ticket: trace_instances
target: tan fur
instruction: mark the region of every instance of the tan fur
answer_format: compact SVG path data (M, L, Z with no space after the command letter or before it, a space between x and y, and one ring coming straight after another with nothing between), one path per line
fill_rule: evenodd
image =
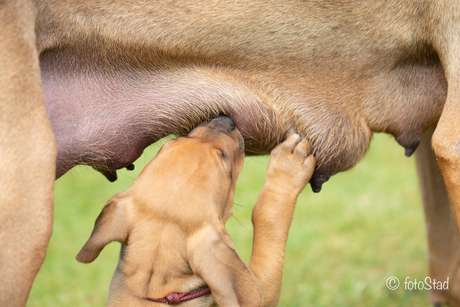
M425 214L426 224L428 239L430 278L443 281L447 276L451 285L448 290L432 290L431 295L433 301L439 302L441 306L445 304L456 306L460 305L459 299L455 294L459 292L460 278L460 272L458 258L460 251L460 242L457 237L457 226L451 211L451 205L449 198L438 164L436 161L434 152L431 146L431 139L434 129L430 129L423 137L420 147L416 153L417 168L420 176L420 185Z
M8 238L2 245L3 254L1 272L15 279L15 283L0 283L1 299L22 307L36 271L44 258L46 242L51 229L52 187L56 150L56 177L60 177L73 167L80 164L92 165L112 179L116 170L129 165L140 156L146 146L171 133L186 133L205 120L224 114L232 118L246 140L247 153L267 153L293 131L308 136L317 159L316 169L310 182L316 191L332 174L352 168L367 151L373 132L389 132L405 148L407 156L412 154L427 129L437 125L432 140L457 220L460 226L460 142L459 103L460 6L457 0L385 0L367 1L337 0L283 1L131 1L86 0L74 1L45 0L0 1L0 54L1 156L1 168L11 175L2 177L2 237ZM43 103L49 120L44 117ZM48 128L50 123L56 141Z
M41 55L46 97L54 101L46 108L51 112L59 99L53 98L65 88L76 88L72 103L77 105L83 100L93 122L100 122L99 127L105 127L114 115L96 107L110 102L112 109L131 110L151 115L138 120L144 134L149 135L152 142L168 134L188 131L202 121L221 113L232 117L247 140L253 140L248 149L267 154L290 131L298 131L310 138L319 162L313 179L323 182L337 172L347 170L356 164L366 152L373 132L386 132L394 134L397 140L411 152L419 142L421 133L438 120L446 97L447 86L430 22L438 12L431 2L417 1L377 1L358 3L351 1L326 2L317 0L300 3L292 1L265 1L239 2L229 5L224 1L190 1L180 4L162 1L118 4L107 1L91 6L86 2L40 2L37 42ZM87 139L89 126L81 125L73 136L79 154L94 151L94 156L70 156L73 148L68 145L59 150L68 165L58 172L58 176L77 164L101 164L110 168L101 157L101 150L111 150L112 146L98 138ZM100 95L101 90L114 84L121 88ZM81 122L80 118L73 120L58 116L54 122ZM121 92L131 93L121 102L115 101ZM96 24L105 24L104 29L96 28ZM48 81L49 75L60 77ZM65 25L60 19L67 16ZM139 24L146 25L138 32Z
M122 242L122 249L119 263L113 278L107 306L147 306L158 305L144 298L161 298L172 292L192 292L207 285L211 288L213 300L208 295L188 301L185 306L214 306L214 300L220 306L275 306L279 300L286 242L298 194L302 191L313 173L315 160L310 154L310 146L306 140L302 141L298 135L291 136L272 152L266 182L253 211L254 237L253 251L248 266L239 258L225 229L225 223L232 213L235 184L244 160L242 137L238 130L216 131L223 124L229 126L224 119L220 118L196 127L188 137L169 141L164 145L155 159L149 163L130 188L114 197L107 203L97 220L92 235L76 258L82 262L92 262L105 245L112 241Z
M38 68L37 50L34 41L34 29L33 24L34 8L26 1L0 1L0 84L0 166L2 174L0 178L0 240L1 244L0 261L0 306L24 306L34 278L45 258L47 244L51 235L52 217L53 184L55 171L55 161L56 153L53 136L45 112Z

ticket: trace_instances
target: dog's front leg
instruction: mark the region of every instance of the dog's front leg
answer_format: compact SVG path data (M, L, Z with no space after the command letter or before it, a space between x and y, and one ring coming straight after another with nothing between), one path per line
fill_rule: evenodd
M35 23L35 11L32 4L27 1L7 1L0 2L0 154L0 295L0 306L24 306L35 276L44 260L52 226L53 193L56 153L53 135L44 108L37 51L36 51L34 27Z
M310 153L310 144L305 140L301 140L298 135L293 135L273 150L271 155L265 184L253 209L252 220L254 227L254 234L252 254L248 265L259 285L263 299L263 306L274 306L278 303L280 295L284 262L284 256L287 238L294 211L297 198L310 179L315 168L315 159Z

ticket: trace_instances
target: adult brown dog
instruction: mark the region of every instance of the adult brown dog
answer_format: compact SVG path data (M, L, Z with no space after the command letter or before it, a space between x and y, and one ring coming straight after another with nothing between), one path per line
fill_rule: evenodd
M452 0L382 0L357 2L349 0L270 1L110 1L2 0L0 4L0 122L1 204L0 305L23 306L35 275L43 260L51 231L53 179L78 164L90 164L113 180L117 169L130 165L149 144L170 133L185 133L203 121L222 113L230 116L246 140L248 150L266 154L293 130L309 137L318 162L311 183L317 192L330 175L353 167L367 150L373 132L392 133L409 155L414 152L424 131L435 126L432 142L435 154L430 151L430 135L426 135L417 157L427 221L431 277L441 281L450 276L450 291L431 291L431 302L460 305L460 241L449 209L451 205L460 225L460 125L459 56L460 2ZM442 174L448 190L444 190ZM435 155L442 172L438 171Z
M118 194L107 203L96 221L91 237L77 256L77 260L84 262L93 262L105 245L113 241L118 241L122 243L119 263L112 280L107 306L157 306L153 302L184 302L184 306L243 306L275 306L279 301L286 243L298 194L304 189L314 171L315 159L310 153L309 143L298 135L291 136L272 151L266 182L253 209L254 243L250 261L247 266L237 254L230 238L225 229L225 223L232 214L234 194L237 178L243 166L244 154L243 138L228 117L220 117L195 128L188 136L167 141L154 160L150 162L128 190ZM201 295L190 300L174 293L193 293L207 294L207 286L213 295Z

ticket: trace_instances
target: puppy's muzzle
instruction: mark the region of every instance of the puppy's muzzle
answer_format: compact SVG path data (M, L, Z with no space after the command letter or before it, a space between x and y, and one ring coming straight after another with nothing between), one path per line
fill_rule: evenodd
M221 115L210 121L208 127L210 128L230 135L235 129L236 128L234 123L232 119L226 116L222 115Z

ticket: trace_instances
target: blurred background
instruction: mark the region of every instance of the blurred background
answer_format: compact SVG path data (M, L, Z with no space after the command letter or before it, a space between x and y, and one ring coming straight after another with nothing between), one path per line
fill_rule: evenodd
M414 159L405 157L403 148L398 145L390 135L375 134L369 151L364 159L352 170L333 176L319 194L313 194L309 184L299 197L287 245L280 306L430 306L427 290L404 290L403 284L395 292L386 288L386 279L395 275L402 283L407 276L412 280L422 280L428 275L425 230ZM154 156L164 142L163 140L148 148L136 164L136 171L118 171L118 181L111 183L98 173L87 167L77 167L55 182L54 228L45 263L35 281L27 306L105 306L110 280L117 263L120 244L116 242L109 244L92 264L80 264L74 258L89 237L95 221L103 206L112 196L128 188L141 170ZM234 215L227 223L227 228L240 255L247 262L250 257L252 237L251 210L264 183L268 157L247 157L236 188Z

